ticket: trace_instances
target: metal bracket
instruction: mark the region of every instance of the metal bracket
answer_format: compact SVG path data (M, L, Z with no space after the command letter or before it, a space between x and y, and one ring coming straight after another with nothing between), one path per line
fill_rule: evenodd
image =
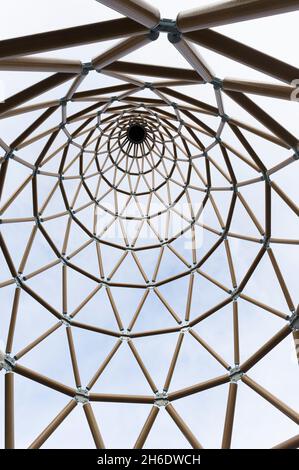
M177 26L176 21L171 19L166 18L162 18L159 23L152 31L153 31L159 34L160 32L164 33L163 32L168 34L168 40L172 43L176 43L180 41L181 39L181 33L178 29Z
M238 299L240 295L240 290L239 292L238 287L236 287L236 289L235 287L231 293L231 296L234 302L236 302Z
M16 362L16 361L13 357L8 354L6 354L2 351L0 351L0 370L4 369L5 370L8 372L14 371L13 370L15 366Z
M71 316L65 313L63 313L63 318L61 319L61 323L65 325L66 327L70 327L71 325L71 323L73 319Z
M219 90L223 88L223 80L219 78L215 77L214 77L211 82L211 83L214 87L215 90Z
M230 382L232 383L236 383L241 379L244 374L245 373L240 370L239 366L235 366L235 367L231 369L229 374L230 378Z
M171 19L166 18L162 18L156 28L159 32L172 33L177 32L178 30L176 23L176 21Z
M83 75L87 75L90 71L94 70L94 67L92 63L90 62L85 62L87 63L82 63L82 73Z
M186 333L189 331L191 327L190 326L188 321L185 321L183 324L182 322L181 329L180 331L185 334Z
M61 97L63 98L60 98L59 103L60 101L60 105L66 105L69 100L69 99L65 97Z
M115 103L113 102L119 101L119 100L118 96L114 95L116 96L112 96L109 101L111 102L109 103Z
M295 332L295 330L299 330L299 316L295 311L292 316L291 315L289 322L290 322L290 326Z
M69 207L67 210L68 211L70 216L73 217L74 214L75 216L75 210L73 210L73 209Z
M222 239L225 240L227 239L227 233L228 233L227 229L222 227L221 236Z
M151 41L154 41L158 39L159 35L159 30L155 28L151 30L150 31L148 36Z
M149 292L153 292L155 287L156 287L156 281L151 281L147 284L147 288Z
M176 32L168 33L168 39L170 43L175 44L181 41L182 35L178 30Z
M271 181L270 176L268 173L269 172L265 172L264 171L263 176L264 181L271 185Z
M169 404L168 395L166 391L161 392L163 393L157 392L155 395L154 405L158 407L158 408L165 407Z
M153 88L154 88L152 83L150 82L145 82L143 86L144 89L148 89L147 88L151 90L153 90Z
M266 250L268 250L270 247L270 241L269 236L268 238L265 234L263 238L261 241Z
M119 338L122 342L129 342L131 340L130 336L130 332L128 330L124 330L123 329L122 334Z
M295 153L293 157L295 159L293 160L298 160L299 158L299 141L298 144L298 148L295 148L293 149Z
M35 222L36 226L40 226L43 221L43 220L39 215L35 217Z
M22 288L22 285L25 280L25 278L20 274L18 274L14 279L16 284L18 288Z
M79 403L85 404L89 402L89 393L87 388L85 388L79 387L78 389L77 387L77 392L74 398L78 404Z
M5 154L4 159L6 161L10 159L14 159L15 155L14 154L14 150L11 150Z

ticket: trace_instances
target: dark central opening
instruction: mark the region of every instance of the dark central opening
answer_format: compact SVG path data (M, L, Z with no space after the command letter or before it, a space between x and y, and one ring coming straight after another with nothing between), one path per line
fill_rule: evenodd
M130 141L136 144L140 144L140 143L144 142L146 136L146 132L143 126L142 126L138 124L133 124L129 127L128 132L128 137Z

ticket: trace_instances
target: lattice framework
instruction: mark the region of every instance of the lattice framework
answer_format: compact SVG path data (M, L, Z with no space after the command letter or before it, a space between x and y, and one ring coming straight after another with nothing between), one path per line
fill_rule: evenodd
M181 12L176 21L161 19L158 11L140 0L100 0L103 4L128 17L110 21L0 41L0 70L56 72L51 76L8 98L0 107L0 119L42 110L40 116L9 144L1 138L0 194L4 191L7 169L11 164L24 166L30 172L13 194L1 202L1 224L31 225L31 232L20 263L16 263L2 230L0 238L1 249L10 274L1 284L1 288L15 285L6 349L1 358L5 376L5 447L14 448L14 374L18 374L70 397L70 401L29 447L38 449L80 402L97 448L105 448L104 441L92 407L93 402L137 403L152 405L149 415L135 442L134 448L142 448L161 408L165 409L193 448L202 448L200 442L175 408L176 400L229 383L226 413L221 448L229 448L231 444L238 387L240 380L297 424L299 414L251 378L250 370L290 334L298 342L298 309L292 298L275 253L275 244L298 245L299 240L272 237L272 200L274 192L298 219L299 207L272 178L289 165L297 165L299 154L297 138L246 95L250 93L289 101L296 90L291 83L299 74L296 68L207 28L299 9L299 1L270 2L263 0L223 2L194 11ZM21 365L21 359L61 327L65 329L74 376L74 387L68 386ZM119 349L129 347L150 388L149 395L131 395L96 393L91 390ZM169 390L185 335L191 335L224 369L224 374L179 390ZM284 326L251 356L241 361L238 324L240 300L253 304L269 314L280 318ZM115 338L115 345L88 383L82 384L73 335L73 329L83 329ZM14 351L14 335L20 302L27 294L58 320L54 325L20 351ZM138 338L176 334L177 341L162 391L158 389L138 350ZM233 363L229 363L198 334L195 327L228 305L232 308L234 353ZM218 78L191 43L202 46L262 72L281 81L282 85ZM159 38L160 33L167 33L170 42L193 68L187 69L128 63L119 59ZM286 311L280 311L243 293L263 257L268 257L286 302ZM71 46L120 38L125 39L88 63L72 60L51 59L28 55ZM105 291L117 327L113 330L78 321L75 317L101 290ZM174 326L168 328L138 331L135 326L149 295L153 295L171 316ZM61 272L62 305L59 311L30 286L30 280L58 266ZM192 317L190 313L194 289L194 281L198 276L204 278L223 292L224 300ZM270 168L245 136L245 131L290 152L291 156ZM243 277L237 278L231 247L231 238L256 244L256 256ZM125 325L116 303L115 288L141 290L140 302L129 323ZM72 311L68 304L72 293L68 286L68 276L72 270L93 282L96 287ZM181 278L189 278L185 312L176 312L162 289ZM224 247L230 279L226 286L203 269L220 247ZM43 236L54 260L29 273L26 268L38 234ZM226 114L223 99L224 93L269 131L263 131ZM216 106L176 91L173 87L202 85L209 84L214 88ZM262 184L265 199L264 220L260 220L243 193L243 188ZM256 237L231 231L237 203L241 205L258 232ZM89 73L96 71L124 83L109 87L80 91L80 87ZM10 218L6 215L27 188L31 188L32 216ZM70 81L67 94L54 100L26 105L27 101ZM130 258L140 275L139 283L115 280L120 269ZM97 259L98 273L93 272L76 262L76 257L91 246ZM171 252L181 269L168 277L158 276L166 252ZM191 258L187 260L174 241L190 232ZM102 255L103 246L118 251L117 263L108 271ZM69 251L69 239L74 226L87 238L76 250ZM32 163L22 158L22 150L41 142L46 142ZM216 237L208 250L198 249L197 240L202 230ZM250 168L254 177L239 180L235 170L236 160ZM244 149L243 155L221 137L227 127ZM140 259L143 251L153 253L154 267L151 277ZM202 222L202 215L209 203L218 223L217 227ZM47 215L47 208L58 193L64 209ZM49 224L54 220L67 220L65 228L53 236ZM230 194L228 211L219 206L215 194ZM53 115L62 117L57 125L35 134ZM109 240L109 230L118 224L121 236L118 242ZM298 435L276 446L280 448L298 447ZM153 234L154 242L140 241L145 226ZM171 224L176 218L182 220L182 229L172 234ZM46 179L54 183L43 198L41 189ZM99 230L99 221L106 213L110 221ZM145 81L137 76L158 77L162 81ZM223 185L214 184L215 174L221 175ZM133 202L139 213L132 215L129 210ZM83 106L72 114L72 103ZM134 236L128 234L133 222L136 228ZM180 205L183 201L189 212L181 212ZM83 203L78 202L82 193L87 200ZM213 156L215 148L222 158ZM57 140L63 138L63 143L57 146ZM154 209L154 202L160 206L158 211Z

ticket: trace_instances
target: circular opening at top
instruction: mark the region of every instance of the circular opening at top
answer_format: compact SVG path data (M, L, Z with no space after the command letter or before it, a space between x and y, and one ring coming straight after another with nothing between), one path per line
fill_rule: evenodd
M145 140L146 134L144 127L139 124L133 124L129 127L128 132L128 137L130 141L136 144L140 144L141 143Z

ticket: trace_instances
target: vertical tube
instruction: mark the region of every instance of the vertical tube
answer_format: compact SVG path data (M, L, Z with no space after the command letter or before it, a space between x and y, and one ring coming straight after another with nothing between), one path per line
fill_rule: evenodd
M233 305L233 323L234 343L234 359L235 365L239 365L240 363L240 358L239 337L239 329L238 308L238 302L234 300Z
M227 405L224 427L222 445L222 449L229 449L231 445L232 434L233 428L235 408L237 392L237 387L238 387L236 383L230 383L229 388L228 398Z
M299 330L294 330L293 333L294 342L295 346L296 355L298 362L299 365Z
M153 406L147 419L138 437L134 446L134 449L142 449L145 442L153 425L156 418L159 412L159 408L157 406Z
M9 329L6 347L6 352L7 354L11 353L12 349L14 334L17 315L18 310L20 295L21 290L18 286L15 290L15 292L11 316Z
M97 449L105 449L104 441L103 440L96 420L91 406L90 403L85 403L83 406L84 411L91 431L95 444Z
M5 449L14 449L14 374L11 372L7 372L5 375Z

